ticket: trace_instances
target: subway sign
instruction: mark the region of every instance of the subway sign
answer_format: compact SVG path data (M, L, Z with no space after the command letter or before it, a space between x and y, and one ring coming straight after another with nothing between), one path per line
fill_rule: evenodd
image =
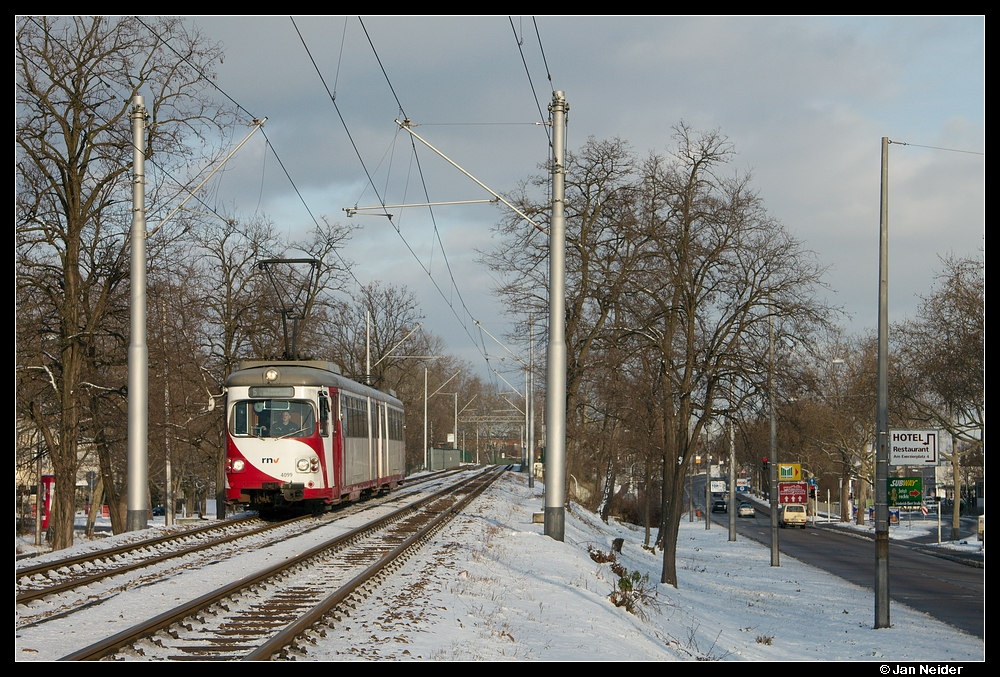
M890 477L887 484L888 492L888 505L898 507L921 507L923 498L922 485L922 478L916 477L894 478Z

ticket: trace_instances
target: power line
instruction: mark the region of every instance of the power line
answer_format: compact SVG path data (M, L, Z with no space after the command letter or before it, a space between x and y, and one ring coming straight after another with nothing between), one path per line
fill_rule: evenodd
M420 259L399 228L394 225L394 229L407 248L430 279L435 288L441 296L475 346L479 349L479 346L469 329L465 321L458 315L454 303L450 301L438 282L434 278L431 269L423 264ZM428 207L435 236L445 261L452 287L459 298L459 303L469 318L476 319L467 306L455 279L438 227L434 213L432 208ZM401 114L405 117L405 111L391 82L364 23L359 16L360 22L370 46ZM411 149L417 164L417 168L426 201L431 201L415 144L411 138ZM369 176L369 182L376 194L381 205L385 205L384 199L380 196L366 167L365 171ZM488 366L490 361L484 351L481 351ZM308 51L304 38L299 32L300 39ZM359 160L364 168L364 162L358 152ZM336 109L336 101L331 94L331 99ZM313 59L314 68L319 72L318 66ZM341 115L342 122L346 128L346 123Z
M541 108L541 105L534 87L523 49L523 40L518 37L511 17L509 16L509 21L525 71L536 107L541 121L547 137L551 144L551 134L546 124L546 120Z
M889 140L889 144L908 146L939 150L948 152L952 152L985 156L985 152L981 152L958 149L915 144Z
M171 179L179 188L172 198L163 202L167 202L186 190L190 183L184 184L175 177L163 166L157 161L151 158L146 158L149 163ZM52 34L45 25L39 24L35 17L28 17L52 42L60 47L72 57L73 53L67 45L57 37ZM92 68L88 68L88 73L93 76L107 88L116 92L116 98L122 99L126 98L120 86L114 83L109 83L102 74L95 72ZM194 199L219 219L227 222L232 221L222 216L210 205L197 195L193 195ZM172 46L146 24L137 18L140 24L146 28L163 44L181 58L184 58ZM109 126L111 122L98 109L84 101L80 102L99 119ZM119 131L120 139L128 148L135 149L131 136L124 131ZM23 54L24 58L42 73L47 72L44 67ZM200 79L204 79L215 86L203 73L184 59L187 64L197 73ZM105 130L113 136L116 132L115 128L108 126ZM120 161L119 166L123 168L127 167L129 163Z
M359 15L359 21L375 57L397 104L399 111L406 118L406 114L392 85L385 70L363 21Z
M537 22L533 15L532 20L535 28L536 36L546 73L547 79L550 85L550 88L554 94L553 78L549 69L545 55L544 49L540 35Z

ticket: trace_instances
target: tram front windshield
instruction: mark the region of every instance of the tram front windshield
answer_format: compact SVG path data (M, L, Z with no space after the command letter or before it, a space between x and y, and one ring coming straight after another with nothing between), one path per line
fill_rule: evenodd
M230 431L233 436L249 436L267 438L299 438L311 436L315 431L315 417L313 404L303 401L277 400L246 400L236 402L231 413Z

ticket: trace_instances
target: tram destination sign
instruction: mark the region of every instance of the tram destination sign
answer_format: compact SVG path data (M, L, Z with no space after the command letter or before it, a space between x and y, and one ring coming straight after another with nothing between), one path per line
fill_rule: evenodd
M904 466L927 465L938 465L938 445L941 431L932 429L889 429L889 464Z

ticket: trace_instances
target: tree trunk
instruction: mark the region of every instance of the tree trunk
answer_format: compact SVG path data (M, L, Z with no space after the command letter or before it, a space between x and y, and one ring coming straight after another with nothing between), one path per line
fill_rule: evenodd
M644 527L644 545L648 548L650 539L651 503L651 488L652 483L651 478L651 463L649 457L647 456L645 467L644 500L644 517L643 521Z
M603 522L607 523L608 521L612 501L614 494L615 477L613 460L610 453L607 460L601 504L599 510L600 515Z
M951 532L949 540L956 541L960 539L960 519L961 497L960 470L960 456L956 449L952 453L951 465L952 463L954 491L954 497L952 509Z
M863 527L866 523L867 515L867 492L868 484L862 477L858 477L858 487L856 499L857 507L857 511L856 524Z
M664 494L663 508L661 545L663 549L663 567L660 582L678 587L676 567L677 538L683 509L684 484L687 473L687 463L668 463L665 457L663 476Z
M841 516L840 521L844 523L849 523L851 517L850 513L849 484L849 465L845 455L843 462L840 491Z
M70 547L73 543L75 514L75 480L77 465L74 458L67 460L60 454L54 454L52 459L54 475L57 479L54 486L52 506L49 518L49 532L50 544L53 550L58 550Z

